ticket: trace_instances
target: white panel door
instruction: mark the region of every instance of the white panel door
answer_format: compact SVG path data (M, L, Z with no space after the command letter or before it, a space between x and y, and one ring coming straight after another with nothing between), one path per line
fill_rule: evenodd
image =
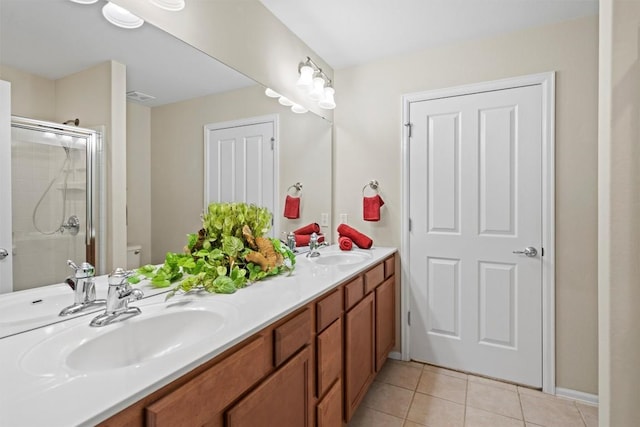
M0 293L9 292L13 290L12 278L12 261L13 257L12 252L12 225L11 180L11 138L10 85L8 82L0 80L0 259Z
M411 103L409 112L412 131L410 142L410 230L411 358L443 366L537 387L542 387L542 270L541 255L542 227L542 90L540 85L529 86ZM539 253L534 256L512 253L533 246Z
M268 208L271 213L275 212L275 156L274 152L275 136L275 125L273 121L261 123L221 128L214 125L207 125L205 133L205 206L213 202L244 202Z

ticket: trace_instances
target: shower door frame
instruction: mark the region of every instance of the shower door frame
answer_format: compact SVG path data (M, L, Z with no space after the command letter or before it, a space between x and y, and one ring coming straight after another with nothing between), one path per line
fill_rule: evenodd
M96 271L102 270L103 266L95 265L103 259L101 255L102 245L96 243L96 218L102 218L100 202L101 196L98 192L102 175L97 167L101 164L99 157L102 150L102 135L100 131L60 124L17 116L11 116L11 128L15 127L30 130L42 132L51 132L55 134L82 138L86 140L86 210L85 231L86 261L96 267Z

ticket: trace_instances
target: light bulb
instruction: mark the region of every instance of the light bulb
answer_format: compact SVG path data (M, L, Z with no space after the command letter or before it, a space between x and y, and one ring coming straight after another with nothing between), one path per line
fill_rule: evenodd
M292 106L295 104L287 98L283 96L281 96L278 101L281 105L286 106Z
M324 94L324 90L325 80L321 77L315 77L313 80L313 87L309 94L309 99L313 101L319 101L323 98Z
M75 3L82 4L93 4L97 2L99 0L69 0Z
M314 71L312 67L308 65L305 65L300 68L300 76L296 84L298 88L305 90L310 90L313 85L313 75Z
M265 91L265 95L272 98L279 98L281 95L275 91L269 88L266 88Z
M292 112L298 114L303 114L308 112L308 109L298 104L295 104L291 106L291 108Z
M158 7L170 11L179 11L185 8L185 0L148 0L153 4Z
M102 9L103 16L111 23L119 27L127 29L134 29L143 25L144 21L127 10L111 2L108 2Z
M323 108L324 109L335 109L336 106L334 98L335 89L332 87L325 87L324 90L324 98L318 103L319 107Z

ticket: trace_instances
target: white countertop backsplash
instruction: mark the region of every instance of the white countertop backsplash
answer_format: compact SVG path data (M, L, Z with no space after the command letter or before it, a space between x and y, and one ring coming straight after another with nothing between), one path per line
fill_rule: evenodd
M161 294L129 304L141 308L143 314L120 323L92 329L88 324L95 314L76 318L0 339L0 425L5 427L95 425L216 356L277 320L285 316L394 253L397 249L374 247L365 251L373 256L368 262L352 265L320 265L299 254L296 268L290 276L285 274L255 283L230 295L216 294L177 295L165 303L165 295ZM78 335L78 342L117 327L126 327L129 321L145 318L145 309L150 316L159 310L178 309L183 300L218 302L227 307L227 326L211 340L202 340L190 346L147 361L143 364L89 373L74 370L65 365L63 358L71 349L61 349L59 354L44 355L38 345L62 333ZM321 253L339 251L337 245L320 249Z

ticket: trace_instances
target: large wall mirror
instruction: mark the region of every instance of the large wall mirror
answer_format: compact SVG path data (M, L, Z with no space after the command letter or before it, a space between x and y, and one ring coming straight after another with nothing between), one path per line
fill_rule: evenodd
M235 123L254 118L276 117L274 227L275 237L311 222L323 223L322 231L331 239L331 123L311 113L295 114L264 94L264 86L148 23L137 29L127 30L115 27L104 19L101 13L103 2L85 6L67 0L0 0L0 78L12 83L12 114L57 123L78 118L80 127L92 128L105 125L104 150L108 153L110 136L126 131L126 165L107 164L105 182L110 182L110 174L126 174L127 197L126 216L126 243L141 247L140 264L162 262L167 251L182 251L187 234L198 231L205 195L205 126L214 124ZM288 219L283 216L285 197L293 184L303 184L299 219ZM117 128L118 124L108 123L110 114L121 109L126 109L126 129ZM113 82L120 69L126 71L126 87L119 88ZM49 283L60 283L66 275L63 267ZM133 99L108 92L119 89L133 94ZM107 258L98 271L105 272L114 267ZM96 239L108 239L108 217L101 234ZM46 165L48 176L57 173L56 165ZM14 213L12 217L29 216L30 212ZM110 197L105 196L103 202L109 206ZM107 88L100 94L95 87ZM144 100L146 94L155 98ZM94 77L102 80L92 83Z

